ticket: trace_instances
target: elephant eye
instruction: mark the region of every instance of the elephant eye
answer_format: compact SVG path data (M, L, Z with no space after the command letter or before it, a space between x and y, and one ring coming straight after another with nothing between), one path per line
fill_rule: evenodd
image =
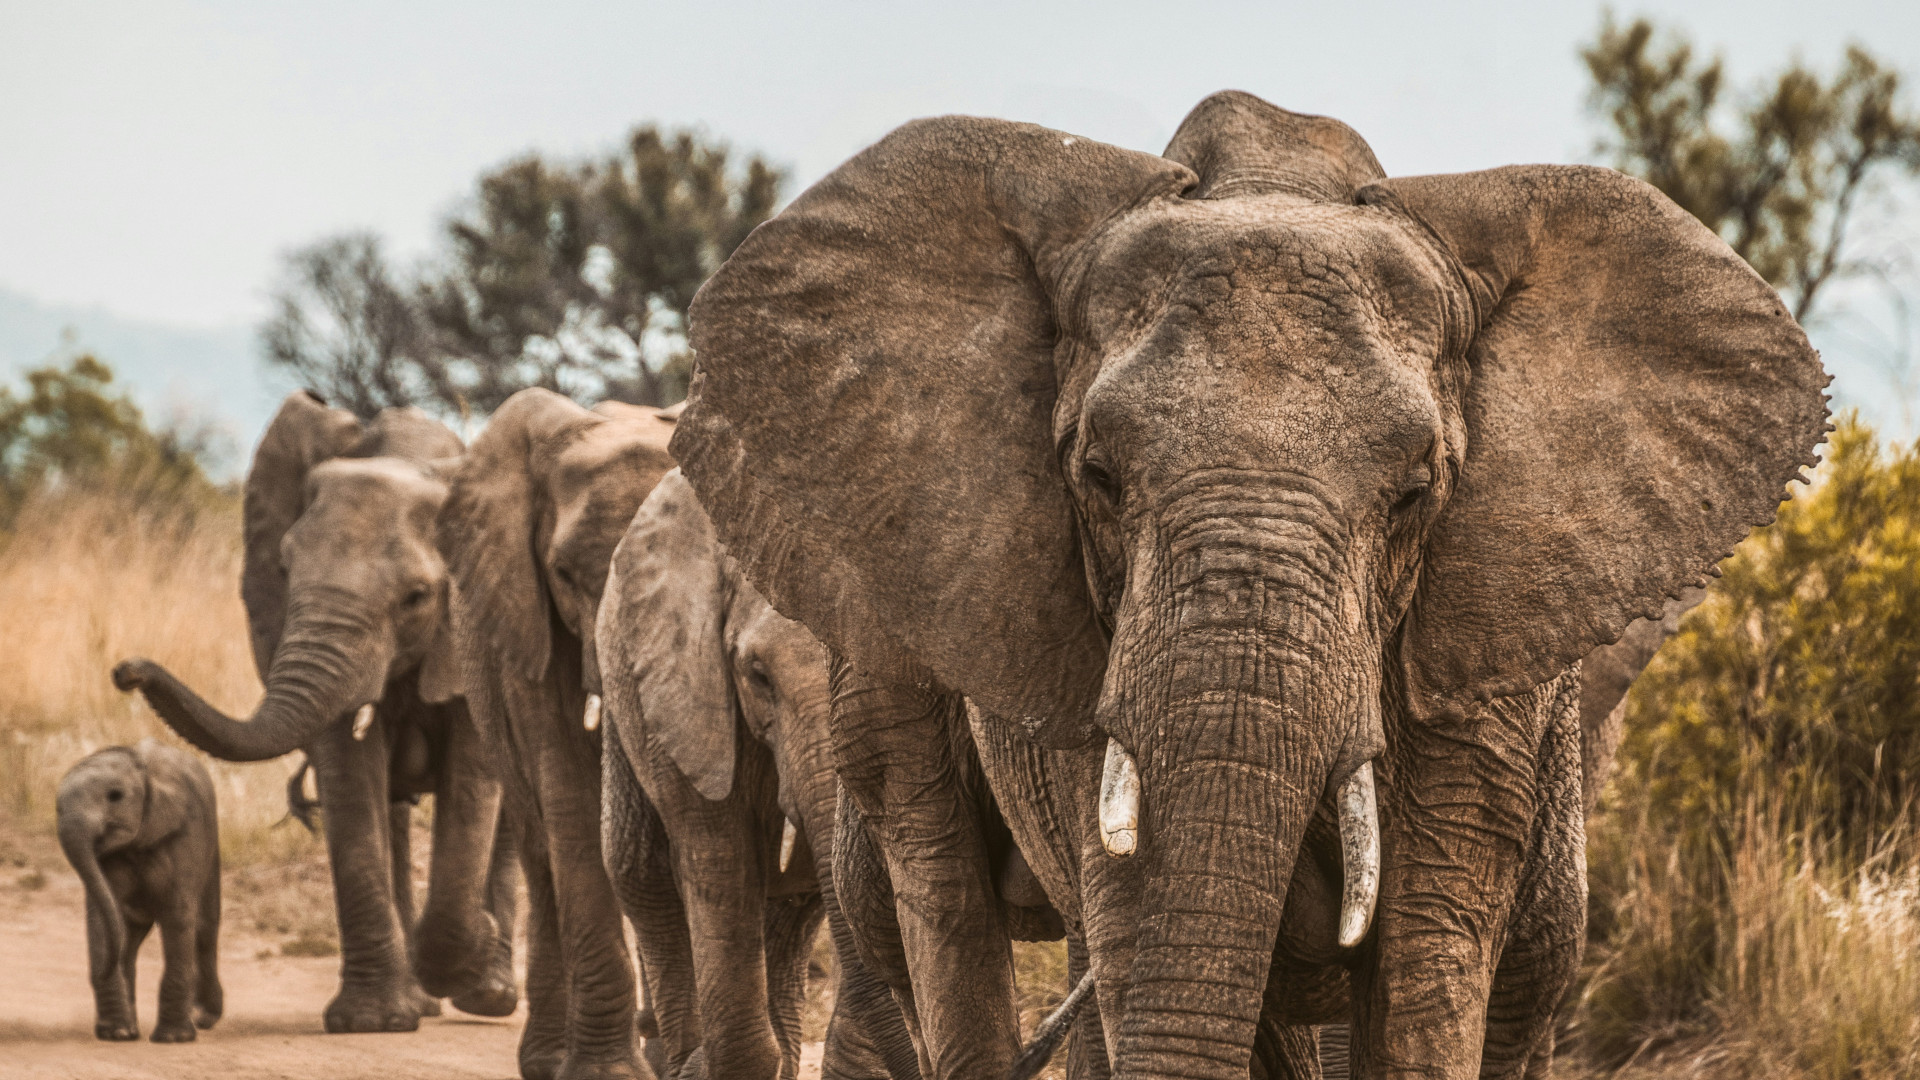
M431 597L432 593L430 589L424 586L417 586L407 592L402 602L409 607L415 607L425 602Z
M750 684L758 691L762 693L771 694L772 686L770 676L763 662L754 658L748 665L748 676Z
M1082 473L1086 480L1110 502L1117 504L1119 500L1119 486L1110 468L1104 462L1092 457L1088 457L1082 461Z
M118 788L112 788L107 791L106 797L109 802L118 802L122 800L124 796L124 792Z
M1404 492L1393 507L1392 513L1396 516L1404 514L1412 510L1424 499L1431 489L1431 483L1420 483Z

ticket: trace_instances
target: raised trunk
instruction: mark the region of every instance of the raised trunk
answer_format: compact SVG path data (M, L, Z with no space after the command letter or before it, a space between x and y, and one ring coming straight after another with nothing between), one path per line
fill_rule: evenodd
M386 657L355 659L369 650L348 648L334 637L302 632L291 626L269 669L262 701L248 720L236 720L214 707L160 665L144 659L124 661L113 670L114 683L122 689L139 689L155 712L176 732L204 752L228 761L257 761L278 757L308 744L325 728L359 706L376 700L383 690Z

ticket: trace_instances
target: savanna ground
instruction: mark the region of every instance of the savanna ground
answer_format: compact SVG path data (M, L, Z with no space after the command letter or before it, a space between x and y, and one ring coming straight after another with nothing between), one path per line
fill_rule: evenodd
M1818 480L1724 565L1725 576L1635 688L1618 772L1588 835L1592 903L1586 968L1562 1015L1562 1076L1840 1079L1920 1076L1920 836L1914 811L1920 759L1920 454L1843 425ZM93 1041L80 888L53 841L53 788L70 763L101 746L172 735L135 699L114 692L105 674L116 659L138 653L162 660L225 709L245 711L259 695L237 592L240 526L236 498L206 486L189 495L121 483L43 485L0 513L0 1061L7 1076L511 1076L519 1023L445 1015L406 1035L324 1036L318 1014L334 988L337 946L323 846L285 818L288 762L211 766L220 800L226 888L223 957L228 1016L191 1048ZM1064 951L1056 945L1018 947L1022 1016L1028 1028L1065 992ZM138 1008L150 1024L159 947L148 942ZM829 1008L825 977L816 980L805 1034L818 1040ZM425 831L415 843L416 883L424 887Z

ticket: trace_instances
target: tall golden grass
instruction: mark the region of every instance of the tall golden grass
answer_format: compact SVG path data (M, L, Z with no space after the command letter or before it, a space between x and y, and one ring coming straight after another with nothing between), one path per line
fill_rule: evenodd
M1612 883L1618 894L1602 897L1612 924L1589 956L1589 968L1569 1035L1588 1067L1602 1073L1856 1080L1920 1076L1920 848L1912 823L1891 831L1869 852L1848 851L1770 801L1762 774L1754 772L1725 842L1701 845L1679 837L1638 811L1621 806L1592 826L1597 879Z
M219 707L244 714L260 697L238 588L242 542L237 498L212 505L168 508L99 489L68 491L52 490L21 509L12 535L0 539L0 785L0 815L18 829L52 831L56 782L76 760L99 748L152 737L184 746L136 697L115 691L108 676L113 663L128 656L145 655L164 663ZM308 852L314 843L298 826L285 825L287 762L237 765L208 761L220 803L223 854L238 864Z

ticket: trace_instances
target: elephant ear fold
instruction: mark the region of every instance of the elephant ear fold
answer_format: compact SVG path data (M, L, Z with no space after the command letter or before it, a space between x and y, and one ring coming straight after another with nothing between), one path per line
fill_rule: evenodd
M726 657L723 626L727 597L723 570L724 554L713 525L679 470L670 471L644 500L614 556L609 585L619 625L601 625L613 636L605 641L613 679L632 685L639 708L638 724L647 741L663 750L704 798L719 801L732 790L735 767L736 711Z
M243 507L245 550L241 590L250 625L252 647L260 677L265 678L283 630L287 599L287 572L281 557L281 543L287 531L306 509L308 473L323 461L350 454L364 436L361 424L349 411L328 408L322 399L308 391L295 391L284 400L257 447L246 480Z
M1189 166L1200 177L1192 198L1213 199L1281 192L1324 201L1349 202L1359 188L1386 176L1366 141L1348 125L1331 118L1291 112L1242 91L1224 91L1205 98L1185 118L1162 156Z
M541 511L534 482L535 469L572 427L589 418L589 413L565 397L542 389L527 389L513 395L497 410L454 474L438 520L438 542L453 582L451 611L456 637L493 663L531 682L545 677L551 654L550 607L538 551Z
M1390 180L1364 189L1358 199L1418 221L1458 267L1479 324L1467 350L1464 451L1451 496L1436 522L1403 642L1409 692L1420 716L1461 716L1477 701L1524 691L1559 674L1597 645L1615 641L1634 619L1660 613L1664 600L1703 578L1755 526L1767 524L1827 430L1822 363L1774 291L1717 236L1649 185L1604 168L1524 165L1468 174Z
M1083 738L1106 648L1089 603L1050 425L1056 392L1054 297L1074 253L1107 223L1148 200L1176 195L1194 181L1179 164L1031 125L948 116L906 124L832 172L750 236L699 293L690 313L697 374L671 448L711 515L720 537L768 600L870 676L921 683L934 679L1055 742Z

